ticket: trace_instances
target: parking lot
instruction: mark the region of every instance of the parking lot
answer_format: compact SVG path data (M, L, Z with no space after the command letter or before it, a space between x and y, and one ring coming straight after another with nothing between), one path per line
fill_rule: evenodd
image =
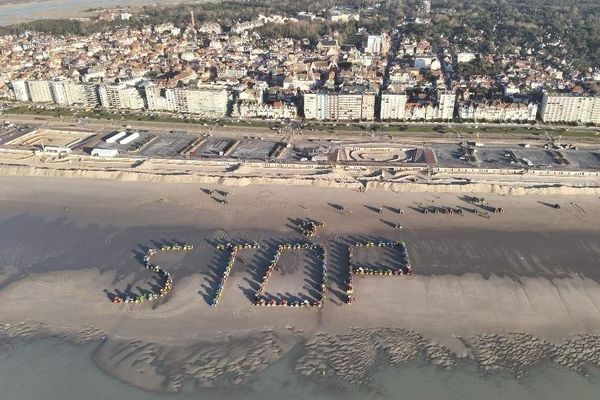
M522 164L531 167L552 167L559 166L555 159L552 155L551 152L545 149L537 148L532 148L528 149L522 148L514 149L512 150Z
M314 143L295 144L293 147L287 154L288 159L294 161L307 161L312 160L315 158L326 158L329 154L331 149L331 145L327 143L320 144Z
M518 163L514 163L512 157L510 157L510 149L495 147L497 148L489 147L481 147L477 149L476 153L477 161L477 165L482 167L489 168L503 168L512 166L516 167L520 165Z
M451 167L473 167L476 165L464 160L460 160L460 146L452 144L435 144L430 146L434 151L438 161L438 166Z
M255 139L242 139L231 153L229 157L233 158L247 160L264 160L268 158L279 142L274 141Z
M192 155L198 158L215 158L222 157L227 150L233 145L234 141L235 140L223 138L208 138L205 142L194 151Z
M476 162L471 162L461 158L460 145L442 144L432 144L432 148L435 152L438 162L438 166L459 168L464 167L495 168L504 168L508 167L517 168L532 168L575 169L596 170L600 169L600 157L596 151L580 150L552 150L541 148L534 148L491 146L475 147ZM560 154L567 162L561 162ZM514 158L510 155L512 150Z
M588 170L596 170L600 169L600 151L593 152L589 151L569 150L562 150L562 152L571 163L571 167L583 169Z
M165 135L160 135L141 151L142 154L150 157L171 158L175 158L180 156L179 153L194 140L198 137L180 134L163 134Z
M0 145L3 145L13 141L17 141L21 137L27 134L32 131L32 129L21 127L13 127L9 128L3 128L0 132Z

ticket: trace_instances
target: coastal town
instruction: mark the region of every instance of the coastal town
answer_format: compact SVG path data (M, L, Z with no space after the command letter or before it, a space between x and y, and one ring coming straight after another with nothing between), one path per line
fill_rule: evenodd
M390 30L361 26L361 22L383 11L380 2L367 7L331 7L315 13L301 11L294 14L261 15L252 20L202 21L190 10L187 21L180 23L142 24L140 28L126 25L129 20L144 19L143 11L106 10L94 18L119 23L88 35L72 34L59 35L30 31L0 36L0 54L4 62L1 69L0 95L6 110L21 107L130 112L152 118L169 115L179 118L224 118L277 120L393 122L446 122L547 123L600 125L600 63L583 70L548 49L563 47L559 40L547 38L529 48L518 46L510 52L481 51L483 36L458 35L429 38L418 33L433 28L432 18L450 17L455 10L432 6L428 0L416 3L412 14ZM339 29L315 38L260 34L283 25L315 24L324 21ZM358 27L349 34L338 31L349 26Z
M460 399L597 400L600 377L600 3L596 0L259 0L0 0L0 375L4 398L57 400L114 398L170 400L288 399L335 400Z
M259 13L257 19L213 19L186 9L170 16L167 9L103 9L86 23L98 29L88 34L53 34L27 30L0 38L0 52L6 57L1 92L5 118L0 127L0 150L7 165L42 165L59 173L65 163L91 174L90 166L118 168L126 174L159 174L164 179L176 170L196 182L214 175L244 179L288 178L292 180L360 184L367 182L420 183L495 180L512 185L519 179L534 183L574 183L594 186L600 173L600 146L596 138L600 133L599 65L580 71L574 58L570 63L556 57L549 44L535 48L514 47L513 52L483 52L491 44L467 35L435 36L422 34L436 29L436 19L460 12L418 0L394 27L387 29L376 18L388 11L383 3L361 6L334 6L318 10L271 14ZM327 27L326 33L314 32L313 26ZM283 28L301 30L277 33Z

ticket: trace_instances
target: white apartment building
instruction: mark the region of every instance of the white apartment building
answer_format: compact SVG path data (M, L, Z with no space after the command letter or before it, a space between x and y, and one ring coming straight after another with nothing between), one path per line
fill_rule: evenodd
M545 122L567 122L590 123L600 124L600 97L590 96L578 96L570 94L550 94L545 92L540 110L540 118Z
M408 98L406 94L385 93L381 94L381 103L380 116L381 120L399 120L422 121L429 121L442 120L447 121L453 119L456 100L456 96L455 92L447 91L439 91L437 97L437 105L432 102L414 103L409 103Z
M237 34L239 34L245 31L260 27L264 25L264 21L260 20L261 19L257 19L255 20L239 23L235 25L231 28L231 32Z
M419 5L417 10L419 14L420 15L424 16L429 14L431 11L431 2L427 0L423 0Z
M338 97L338 112L337 119L344 120L357 120L362 119L362 96L357 94L339 94Z
M371 93L358 93L354 94L348 93L332 93L320 92L318 93L308 93L304 94L304 113L306 119L329 120L363 120L372 121L375 117L375 94Z
M457 63L468 63L476 58L475 54L471 52L460 52L458 53L457 54Z
M50 81L50 85L53 99L56 104L63 105L67 105L69 104L66 91L65 84L65 80L57 78Z
M13 89L14 96L17 101L27 101L49 103L53 103L65 106L70 106L76 104L86 104L85 90L84 85L78 84L70 80L62 78L56 78L52 80L16 80L11 82Z
M423 103L407 103L406 107L405 120L412 121L432 121L437 119L438 107L434 106L431 102L427 102Z
M51 90L54 103L61 105L68 106L79 104L85 104L86 100L85 89L83 85L75 83L72 80L57 78L50 81Z
M373 121L375 118L375 107L376 97L374 93L362 93L362 109L361 120L369 121Z
M434 58L432 55L417 55L415 58L414 63L414 67L418 69L430 69Z
M29 89L26 81L24 80L15 80L11 82L15 99L18 101L30 101L31 99L29 92Z
M538 109L538 104L534 103L524 104L518 103L514 103L509 105L505 108L504 120L513 122L518 121L535 121L537 117Z
M281 102L276 102L272 104L268 104L261 102L249 100L243 100L238 105L238 109L237 111L240 118L254 118L277 119L295 119L297 115L297 111L295 106Z
M103 85L105 84L99 86L99 96L102 107L110 109L124 109L139 110L145 107L144 100L137 87L129 86L124 84L114 85Z
M389 35L385 34L379 35L369 35L367 39L367 43L365 47L365 52L372 54L383 54L387 53L390 49L390 39Z
M85 106L93 108L100 105L99 87L95 84L83 84L84 96L84 102Z
M360 19L360 14L356 12L340 10L332 10L331 12L330 19L332 22L341 23L347 23L353 20L354 21L359 21Z
M222 29L220 25L218 23L214 22L205 22L199 27L198 31L201 33L210 34L220 35L222 33Z
M171 103L168 101L165 89L161 89L158 87L150 83L144 85L144 90L146 98L147 106L148 110L155 111L175 111L170 107Z
M452 91L439 91L437 95L438 95L438 110L437 119L443 120L445 121L453 119L456 101L456 93Z
M50 83L50 81L46 80L31 80L26 82L29 90L29 95L32 102L53 103L53 98Z
M383 93L381 96L381 107L380 116L381 120L404 120L406 111L406 106L408 98L406 94Z
M54 103L65 106L71 106L75 105L93 108L99 106L108 109L122 109L139 110L145 108L155 111L170 111L208 115L223 116L228 112L229 94L226 89L200 88L189 88L161 89L149 82L143 84L143 89L125 83L117 84L79 84L65 78L56 78L50 81L46 80L16 80L11 82L15 99L19 101L28 101ZM293 115L293 111L285 109L285 115Z
M209 115L216 115L221 116L226 114L229 100L229 95L227 89L204 89L182 88L166 89L166 97L169 104L169 109L179 112L186 113Z
M308 119L312 119L325 120L329 119L328 97L327 93L305 93L303 97L304 97L304 118Z
M519 103L504 103L497 101L486 101L482 102L465 102L459 105L458 110L459 117L463 120L478 121L494 121L507 122L530 121L535 121L538 109L538 105L534 103L525 104Z

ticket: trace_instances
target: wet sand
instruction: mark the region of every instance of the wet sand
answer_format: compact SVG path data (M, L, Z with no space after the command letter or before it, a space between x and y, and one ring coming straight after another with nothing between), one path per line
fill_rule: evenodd
M179 390L188 378L203 386L243 382L300 344L306 353L295 362L296 373L307 376L334 375L349 382L362 383L382 355L395 364L423 355L437 365L450 366L463 359L475 360L482 368L504 368L519 374L544 359L577 370L600 361L600 284L600 203L596 197L518 197L487 195L488 204L506 209L503 214L425 215L417 211L419 204L474 208L456 195L437 195L303 187L259 186L211 188L229 191L227 207L219 204L195 185L1 177L0 182L0 303L0 331L9 336L41 336L52 334L83 341L107 338L95 357L101 368L129 383L152 390ZM259 277L281 240L305 240L293 222L299 218L312 218L326 223L314 240L327 246L330 258L330 290L323 310L258 308L249 301ZM416 275L409 277L355 277L354 304L343 305L347 266L347 245L358 240L405 240ZM194 243L194 252L161 256L155 260L175 276L175 290L159 304L112 305L108 296L118 291L141 291L153 282L139 260L147 248L174 241ZM215 240L256 240L262 248L240 253L217 308L209 306L224 258L214 247ZM310 277L302 267L307 262L292 258L287 269L271 281L273 291L297 293ZM395 222L402 222L402 231L392 228ZM560 211L547 206L560 201ZM393 212L394 208L404 208L404 216ZM353 213L340 213L338 204ZM385 207L381 215L370 208Z
M528 375L518 379L501 371L491 373L478 371L475 363L466 363L454 368L443 369L429 365L421 360L415 360L398 367L381 367L373 375L371 381L364 385L347 384L329 376L308 379L294 371L294 361L298 355L297 349L287 354L279 361L257 374L247 383L234 386L205 388L195 388L188 383L180 393L151 393L124 384L101 372L92 365L93 351L97 344L74 345L55 339L49 339L32 342L11 341L11 349L0 353L0 374L3 378L3 394L6 398L60 400L68 398L95 400L111 398L125 398L133 400L165 400L169 399L186 400L194 399L219 400L224 398L234 400L312 399L317 400L356 400L360 399L395 400L399 398L420 399L442 398L452 400L472 400L484 398L491 400L511 399L558 400L571 397L579 400L596 399L600 374L592 369L590 377L545 362L530 370Z

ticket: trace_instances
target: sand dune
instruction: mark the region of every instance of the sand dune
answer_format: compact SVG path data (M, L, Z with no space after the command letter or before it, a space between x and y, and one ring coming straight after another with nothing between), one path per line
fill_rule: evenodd
M292 172L271 174L264 171L247 168L238 170L233 173L218 173L207 171L187 170L181 167L178 171L145 168L135 169L118 167L110 168L94 168L68 167L56 165L42 167L29 165L12 164L0 166L0 176L10 176L66 178L117 180L126 182L173 183L218 184L235 187L255 185L310 186L359 190L382 190L405 193L454 193L458 194L479 193L491 193L503 195L521 196L534 195L549 196L553 195L592 196L600 196L600 182L594 180L587 182L570 182L567 178L546 182L542 180L512 181L508 179L503 182L501 177L496 177L488 181L485 177L471 179L469 184L462 179L439 179L426 183L383 181L367 179L349 173L345 174L340 171L330 171L326 173L296 175Z

